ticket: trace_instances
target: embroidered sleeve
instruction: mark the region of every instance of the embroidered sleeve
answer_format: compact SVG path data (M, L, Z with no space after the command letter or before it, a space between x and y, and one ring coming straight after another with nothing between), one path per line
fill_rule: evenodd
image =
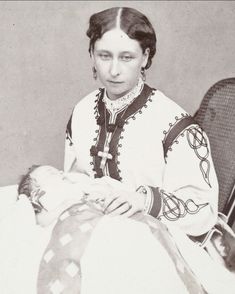
M163 179L162 187L151 187L153 198L152 206L150 210L151 215L166 223L175 223L189 235L200 235L208 231L214 224L217 218L218 202L218 183L211 155L208 137L199 126L195 124L188 127L182 131L173 143L167 154L164 174Z

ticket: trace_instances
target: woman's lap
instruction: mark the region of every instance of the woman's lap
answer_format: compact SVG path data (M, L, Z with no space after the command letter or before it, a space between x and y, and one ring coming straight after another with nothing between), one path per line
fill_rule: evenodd
M126 219L123 217L109 217L104 215L98 208L91 204L76 204L61 215L52 233L51 239L46 249L41 262L38 278L38 294L44 294L51 293L55 294L62 293L70 294L88 293L87 286L86 278L83 275L84 283L81 288L82 275L90 273L91 267L87 269L88 262L85 262L86 258L81 261L82 257L86 256L91 253L91 244L94 244L94 254L93 262L95 262L96 257L107 256L107 252L112 255L108 257L114 259L121 254L121 248L117 243L121 244L124 241L126 246L128 241L132 249L128 256L133 258L133 264L128 266L134 267L135 260L135 253L138 261L144 256L151 253L144 251L140 247L141 253L133 251L138 249L137 242L143 246L143 233L150 238L152 243L163 248L162 254L159 258L166 254L170 259L172 270L177 275L176 280L184 285L186 292L190 289L190 293L204 293L201 287L178 251L166 227L161 223L150 216L137 214L130 219ZM146 243L145 247L147 251L153 250L153 260L151 260L152 265L156 270L156 283L163 283L158 280L159 273L164 274L162 258L160 263L156 255L156 251ZM121 260L121 256L119 262L119 270L116 261L116 271L120 270L119 273L125 269L125 264L126 260ZM96 272L94 265L92 269L94 275L99 276L102 271L98 264L96 264ZM128 282L128 286L136 286L137 281L130 278ZM172 283L172 278L166 275L164 283ZM102 289L100 278L97 283L96 288L100 286ZM106 233L101 237L101 232L105 227ZM98 238L102 245L98 250ZM111 271L106 268L106 273L111 275ZM166 284L162 284L162 290L166 289ZM124 280L120 279L119 287ZM148 281L146 281L146 290L148 287ZM118 254L113 250L120 250ZM146 275L147 269L143 269ZM142 269L139 268L139 275ZM114 239L119 241L114 243ZM124 236L125 241L121 240ZM147 266L146 261L142 260ZM111 225L113 223L118 226ZM133 228L137 228L136 232ZM94 241L95 235L97 239ZM118 280L118 276L114 278ZM113 293L117 293L113 289Z

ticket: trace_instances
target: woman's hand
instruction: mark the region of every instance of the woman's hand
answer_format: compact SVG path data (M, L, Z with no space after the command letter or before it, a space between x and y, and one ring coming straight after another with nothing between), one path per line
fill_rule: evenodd
M94 185L90 191L88 198L88 200L98 202L96 203L101 203L103 210L104 214L115 215L123 215L129 217L133 215L137 212L143 211L145 202L145 198L142 194L135 192L124 190L115 189L102 185Z
M143 211L145 202L145 198L143 194L136 192L134 192L129 188L122 183L109 177L105 177L94 180L87 191L88 195L87 200L94 201L101 204L102 207L105 214L114 215L123 215L129 217L133 215L137 212Z
M127 217L129 217L135 214L135 213L143 211L145 202L145 199L142 194L135 192L126 191L122 190L114 190L105 198L104 203L104 213L107 214L114 216L115 215L123 215Z

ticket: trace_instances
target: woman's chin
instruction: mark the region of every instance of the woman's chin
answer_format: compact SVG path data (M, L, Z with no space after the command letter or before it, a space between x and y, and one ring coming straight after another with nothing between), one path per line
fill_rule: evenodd
M123 96L129 92L130 90L121 89L115 88L110 89L106 88L108 95L109 98L113 100L117 99Z

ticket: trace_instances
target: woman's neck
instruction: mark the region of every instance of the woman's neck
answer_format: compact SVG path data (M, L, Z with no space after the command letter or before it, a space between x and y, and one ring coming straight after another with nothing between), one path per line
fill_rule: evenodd
M138 82L134 88L124 95L121 96L121 97L114 99L110 99L107 92L106 90L105 93L103 100L107 108L112 111L116 111L128 105L139 95L142 90L144 83L142 79L139 79Z
M109 100L115 101L122 98L127 96L132 95L133 92L135 92L136 88L140 88L138 87L143 84L143 80L140 78L139 78L136 84L132 89L125 92L119 95L110 95L106 89L106 95Z

